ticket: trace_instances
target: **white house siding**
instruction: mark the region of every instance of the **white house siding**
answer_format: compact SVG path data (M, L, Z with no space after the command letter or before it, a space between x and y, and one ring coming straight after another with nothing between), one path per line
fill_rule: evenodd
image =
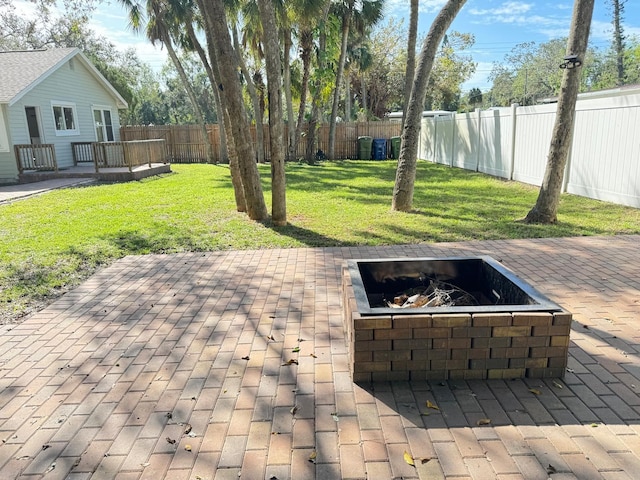
M472 129L475 114L457 114L454 120L450 118L423 119L419 157L433 162L474 170L539 186L543 180L556 112L557 104L526 107L512 107L480 112L480 129L474 140ZM640 135L640 88L582 95L577 104L573 139L565 173L565 192L640 208Z
M5 105L0 105L0 184L15 183L18 177L18 172L13 152L11 146L12 145L11 138L9 131Z
M111 106L115 140L119 140L119 126L118 111L113 98L92 75L89 71L81 62L79 58L72 58L73 69L70 66L70 62L66 62L12 106L9 110L9 119L12 139L14 144L30 144L25 112L25 106L35 106L39 108L39 112L41 135L41 143L55 144L56 158L59 168L67 168L73 166L71 142L91 142L96 141L96 136L93 118L92 106ZM76 120L80 134L60 136L56 135L52 105L52 101L74 104L77 116Z

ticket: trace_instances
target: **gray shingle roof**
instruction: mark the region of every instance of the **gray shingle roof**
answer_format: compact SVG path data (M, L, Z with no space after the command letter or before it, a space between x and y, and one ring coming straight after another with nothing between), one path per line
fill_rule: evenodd
M79 52L76 48L57 48L48 50L14 51L0 52L0 103L8 103L18 95L40 80L46 73L51 71L68 58Z

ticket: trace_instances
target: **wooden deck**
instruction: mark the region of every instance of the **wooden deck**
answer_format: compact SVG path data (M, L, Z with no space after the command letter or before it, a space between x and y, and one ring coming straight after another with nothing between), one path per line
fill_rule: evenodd
M93 178L100 181L111 182L122 182L134 180L139 180L151 176L166 173L171 173L170 164L160 163L153 163L150 165L146 164L137 166L130 169L127 167L102 167L99 172L96 172L93 164L89 164L81 165L55 171L26 170L19 175L19 183L29 183L61 178Z

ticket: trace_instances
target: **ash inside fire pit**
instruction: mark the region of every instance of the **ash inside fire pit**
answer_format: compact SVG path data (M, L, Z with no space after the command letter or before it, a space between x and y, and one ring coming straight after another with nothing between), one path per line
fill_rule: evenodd
M402 314L433 312L440 313L504 312L523 311L560 311L560 307L542 295L508 269L490 257L458 257L411 259L351 260L348 264L359 312L364 315L399 313L397 309L402 308Z

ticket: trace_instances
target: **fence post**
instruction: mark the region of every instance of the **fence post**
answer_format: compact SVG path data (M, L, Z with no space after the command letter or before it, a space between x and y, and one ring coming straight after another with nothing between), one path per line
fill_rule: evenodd
M456 115L455 114L451 116L452 122L452 134L450 158L450 167L453 167L454 161L456 137L456 127L457 123L456 119Z
M509 180L513 180L514 171L515 167L515 159L516 137L516 131L517 111L518 103L511 104L512 131L511 132L511 148L510 155Z
M476 148L476 166L475 171L478 172L479 170L480 156L481 134L481 109L476 107L477 125Z

